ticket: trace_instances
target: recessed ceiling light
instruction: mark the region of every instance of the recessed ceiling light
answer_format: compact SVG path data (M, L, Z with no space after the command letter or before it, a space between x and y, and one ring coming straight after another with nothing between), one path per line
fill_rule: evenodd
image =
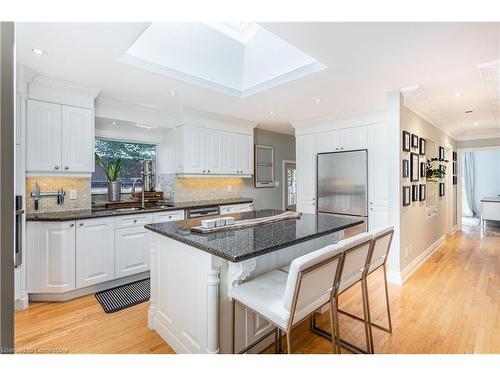
M462 96L462 94L460 93L455 93L454 96L457 97L457 98Z
M176 94L176 92L172 90L171 92L170 90L170 95L173 96L177 95Z
M111 123L114 125L118 124L114 121Z
M478 126L480 124L478 122L474 122L473 124L474 126Z
M270 111L269 113L270 115L274 115L276 113L274 111Z
M318 103L321 101L320 98L315 98L315 102Z
M33 48L32 51L34 53L40 55L46 55L49 54L45 51L41 49L37 48Z

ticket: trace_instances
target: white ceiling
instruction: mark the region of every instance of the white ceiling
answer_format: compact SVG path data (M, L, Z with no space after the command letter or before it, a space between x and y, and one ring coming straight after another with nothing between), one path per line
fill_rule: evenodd
M408 91L407 103L413 108L447 132L458 138L500 132L498 109L500 78L499 65L494 63L486 70L479 65L500 60L500 23L261 23L263 27L292 44L328 67L322 71L245 98L237 98L126 65L117 61L147 27L148 23L92 23L82 24L48 23L17 23L17 42L18 62L48 76L67 80L102 89L101 97L162 108L187 107L258 122L262 128L290 133L290 123L306 121L323 117L343 117L385 110L387 91L418 85L418 90ZM47 55L38 55L31 52L34 47L47 51ZM465 110L473 110L473 114L465 115Z

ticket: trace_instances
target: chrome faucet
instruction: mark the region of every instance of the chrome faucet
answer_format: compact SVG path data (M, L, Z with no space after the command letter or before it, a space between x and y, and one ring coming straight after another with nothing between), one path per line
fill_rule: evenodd
M131 193L132 198L133 197L135 193L136 185L137 181L140 180L142 185L141 194L141 206L144 210L145 206L145 196L143 180L142 178L135 178L133 182Z

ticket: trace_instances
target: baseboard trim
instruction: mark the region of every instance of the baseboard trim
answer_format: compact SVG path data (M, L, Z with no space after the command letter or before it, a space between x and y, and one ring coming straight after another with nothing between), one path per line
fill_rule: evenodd
M435 252L445 243L447 234L445 234L436 241L417 257L411 262L401 271L399 272L391 270L387 270L387 277L389 282L399 285L401 285L407 280L408 280L415 271Z

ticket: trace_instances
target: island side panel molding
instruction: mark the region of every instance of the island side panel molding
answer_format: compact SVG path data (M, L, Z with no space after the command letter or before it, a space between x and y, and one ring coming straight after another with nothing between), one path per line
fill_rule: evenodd
M219 324L220 320L219 311L219 290L220 280L219 276L220 272L220 267L215 267L207 272L207 329L207 346L206 351L210 354L217 354L220 352L219 343Z

